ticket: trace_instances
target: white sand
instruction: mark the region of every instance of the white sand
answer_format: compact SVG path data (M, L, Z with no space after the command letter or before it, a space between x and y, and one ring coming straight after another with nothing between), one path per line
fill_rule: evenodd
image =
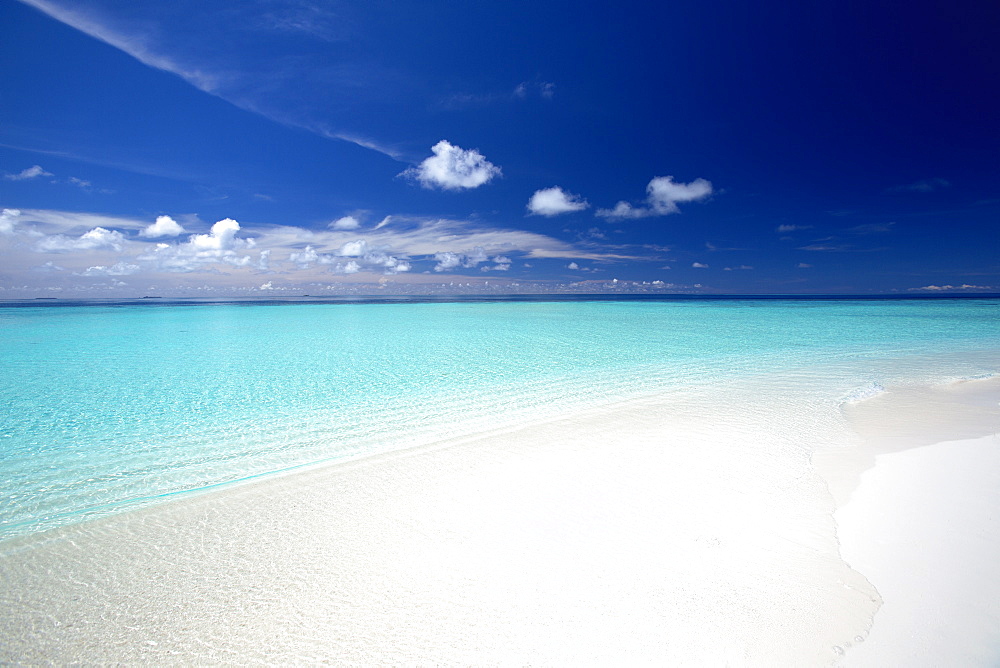
M839 557L831 495L809 462L817 414L789 408L750 384L618 406L426 449L377 457L201 495L0 545L0 662L167 663L285 663L324 660L355 665L553 665L608 664L801 666L830 664L847 647L864 638L880 600L871 585Z
M978 439L948 442L877 456L875 466L861 475L861 484L847 504L836 512L843 558L872 581L884 599L867 642L848 651L845 666L907 666L911 668L945 666L1000 666L1000 437L989 436Z

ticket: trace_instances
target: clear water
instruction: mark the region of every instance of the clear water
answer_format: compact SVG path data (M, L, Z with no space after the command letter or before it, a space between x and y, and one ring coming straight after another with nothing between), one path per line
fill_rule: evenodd
M740 300L374 303L320 304L133 304L62 306L0 305L0 538L29 533L150 502L165 496L304 466L396 449L646 395L683 391L757 373L773 378L815 378L821 385L811 389L819 400L835 403L892 383L931 382L1000 372L1000 299L859 301Z

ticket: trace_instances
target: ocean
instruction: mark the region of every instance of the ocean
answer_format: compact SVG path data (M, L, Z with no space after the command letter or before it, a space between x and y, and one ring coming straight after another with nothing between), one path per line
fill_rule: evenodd
M707 299L536 298L515 300L418 300L223 302L148 300L129 302L5 302L0 312L0 541L244 481L594 410L617 403L697 395L711 402L714 389L759 378L756 400L777 411L812 405L834 415L838 407L900 385L935 384L994 375L1000 371L1000 299L787 299L717 298ZM814 430L804 427L799 436L804 449L831 444L829 426L818 421Z

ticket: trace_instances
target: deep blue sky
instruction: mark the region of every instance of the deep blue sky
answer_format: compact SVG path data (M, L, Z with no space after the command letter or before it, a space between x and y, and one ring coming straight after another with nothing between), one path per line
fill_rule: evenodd
M2 0L0 166L0 296L331 293L383 284L394 290L490 290L544 289L581 281L595 291L614 279L649 290L739 293L846 293L1000 289L1000 4L984 2L919 3L649 2L594 6L566 2L316 1L307 0L124 2L108 0Z

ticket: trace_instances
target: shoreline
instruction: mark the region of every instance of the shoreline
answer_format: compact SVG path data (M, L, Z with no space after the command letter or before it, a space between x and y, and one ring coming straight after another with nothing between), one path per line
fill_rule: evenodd
M801 440L813 418L822 417L830 443L856 443L835 411L819 416L758 398L754 382L712 389L712 404L691 397L706 390L605 406L590 412L253 481L0 544L0 635L13 641L0 650L0 662L298 662L324 659L358 663L610 663L615 661L766 665L824 665L853 660L871 628L879 628L880 591L842 556L835 491ZM836 447L841 455L861 450Z

